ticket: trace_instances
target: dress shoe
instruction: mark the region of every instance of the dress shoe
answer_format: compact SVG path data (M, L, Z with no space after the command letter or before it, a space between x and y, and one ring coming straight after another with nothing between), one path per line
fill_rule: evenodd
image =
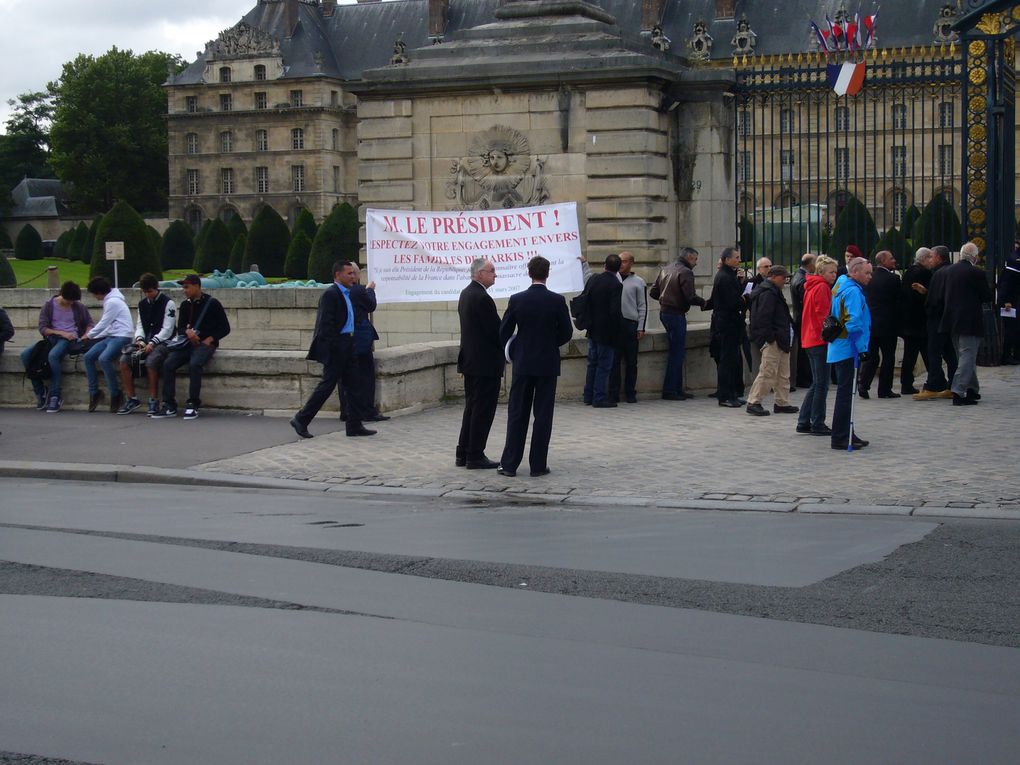
M901 387L901 395L915 395L919 393L919 390L913 387Z
M760 403L755 403L753 404L748 404L746 408L747 413L756 416L768 416L771 414L762 407Z
M455 456L455 466L460 467L466 467L466 458L462 456Z
M375 435L377 431L362 427L357 430L349 430L345 433L348 437L352 437L371 436Z
M88 412L95 412L99 404L104 397L104 392L100 390L89 395L89 399Z
M811 432L812 435L821 436L831 436L832 432L831 428L823 424L823 425L816 427L812 427Z
M979 402L975 399L963 397L953 394L953 406L960 406L975 405Z
M626 399L626 403L630 404L634 404L638 402L636 397L627 397Z
M864 449L870 443L865 440L859 440L855 439L852 443L854 450ZM848 449L846 442L836 443L835 442L831 444L831 449L838 450L847 451Z
M950 388L945 390L938 392L935 397L939 399L953 399L953 394Z
M709 399L710 398L719 398L718 392L717 390L708 394Z
M295 419L290 420L290 424L300 438L308 439L313 438L313 435L306 429L308 428Z
M980 394L972 389L967 390L966 398L971 399L976 401L980 401L982 397L981 398L981 394Z
M913 400L920 401L933 400L940 397L940 393L926 389L922 389L919 393L912 395Z
M730 408L739 408L743 406L745 402L735 398L733 399L723 400L719 400L718 403L719 406Z
M1020 358L1003 358L1001 362L1002 365L1020 365Z
M498 467L498 463L487 458L483 457L482 459L476 460L471 460L467 461L465 466L468 470L489 469L494 469Z
M590 400L583 400L584 405L589 406L593 405L593 402Z
M780 405L776 404L773 408L773 411L778 414L783 413L787 413L791 414L799 412L799 407L794 406L790 405Z
M618 404L613 402L607 401L608 402L593 403L592 406L594 408L617 408Z
M379 413L371 416L364 419L365 422L382 422L387 421L391 419L390 417Z
M792 392L796 392L797 388L796 386L790 386L789 391Z
M812 429L810 425L804 425L798 424L796 427L796 433L801 434L812 434Z
M877 394L879 399L893 399L900 398L902 395L891 391L888 392L881 393Z
M496 472L501 475L508 477L516 477L516 471L505 468L500 465L496 467Z
M533 470L529 473L531 477L539 477L547 475L551 473L550 469L546 467L542 469L537 470Z
M116 414L121 407L123 400L123 394L119 391L112 395L110 401L110 412Z
M866 400L870 399L870 392L866 389L859 389L858 392L859 397Z
M672 393L663 393L661 397L664 400L679 401L686 400L682 394Z

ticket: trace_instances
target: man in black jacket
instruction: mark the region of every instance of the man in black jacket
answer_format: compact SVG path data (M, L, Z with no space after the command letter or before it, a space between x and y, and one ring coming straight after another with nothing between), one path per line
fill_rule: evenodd
M952 397L948 382L954 377L957 364L957 357L949 334L940 330L941 319L945 308L945 281L947 269L950 263L949 249L941 244L931 249L932 277L926 293L925 305L926 323L928 338L928 375L922 391L913 396L914 400L927 400ZM942 368L943 359L946 365L946 373Z
M548 475L548 448L551 436L557 379L560 373L560 347L569 341L574 330L566 301L563 296L549 291L545 285L550 269L549 260L537 255L528 262L528 271L533 283L528 289L511 297L500 327L500 341L505 345L513 337L509 352L513 365L513 376L509 399L506 441L497 472L506 476L514 476L523 458L529 420L533 409L534 419L529 457L532 477Z
M738 269L741 255L737 247L727 247L722 253L718 270L714 278L711 296L706 307L712 310L713 343L717 349L717 396L719 406L738 408L747 403L737 396L743 391L741 349L745 334L744 325L745 302L743 298Z
M945 286L945 306L940 324L940 331L950 334L958 360L958 365L951 381L953 404L957 406L976 404L980 398L980 388L976 372L977 354L984 334L982 305L992 301L991 290L984 272L976 266L979 256L979 249L972 241L962 245L959 262L946 269Z
M925 312L925 295L931 279L930 261L932 252L924 246L916 250L914 264L905 271L902 280L900 300L901 312L900 333L904 341L904 348L900 379L902 395L913 395L919 392L914 386L914 371L919 353L927 369L929 361L927 339L927 326Z
M751 339L761 350L762 356L758 374L752 386L748 399L747 413L757 416L766 416L770 413L762 407L761 403L770 390L774 392L775 402L773 409L776 413L798 413L798 408L789 404L789 356L792 345L792 324L788 306L783 291L788 275L787 269L782 266L771 266L768 271L765 280L754 289L751 295L751 312L750 327Z
M487 291L495 282L496 272L493 262L479 257L471 264L471 280L461 293L458 304L461 337L457 371L464 376L465 402L461 429L456 449L455 464L470 469L490 469L498 467L498 463L489 459L484 452L496 409L505 363L503 345L500 341L500 318L493 300Z
M811 375L810 366L806 352L800 346L801 325L807 275L815 273L815 262L816 256L812 253L805 253L801 259L801 265L793 275L790 285L793 313L794 339L793 350L791 354L791 380L794 386L806 388L811 385Z
M901 285L900 277L894 272L897 264L891 251L884 250L876 253L872 280L864 289L871 317L871 331L867 358L861 363L858 393L863 398L868 400L870 387L877 369L878 373L878 398L899 398L900 394L892 390L900 313Z
M1004 268L999 280L997 291L997 301L999 308L1014 311L1020 306L1020 241L1016 241L1013 253L1007 257ZM1002 365L1015 365L1020 364L1020 320L1015 316L1002 318L1003 332L1003 340Z
M390 420L388 416L381 414L375 400L376 375L374 356L374 342L379 336L370 318L377 308L374 280L365 285L360 284L360 267L352 262L355 274L355 283L351 286L349 294L355 317L354 332L354 347L358 373L359 389L356 393L362 403L363 422L380 422ZM341 386L340 390L341 412L341 421L345 421L349 404L349 395L347 390Z
M621 304L622 294L622 282L619 276L621 260L617 254L610 254L605 260L605 269L603 273L593 277L586 283L588 326L587 332L588 346L586 381L583 393L584 402L596 408L611 408L619 405L608 401L608 387L610 373L613 367L615 348L619 342L622 320Z
M201 277L196 274L189 274L177 282L182 285L185 298L177 311L177 335L187 338L181 346L170 348L162 367L163 379L163 404L151 417L157 419L177 417L176 387L176 370L187 364L189 371L189 396L185 406L184 420L192 420L198 417L198 410L201 405L200 397L204 367L218 348L220 341L230 333L231 328L222 304L215 298L201 290Z
M354 309L349 295L356 278L354 267L350 261L337 261L333 266L334 283L323 292L319 302L313 338L307 355L308 359L317 361L323 365L322 378L302 408L289 423L301 438L312 438L307 427L340 383L350 392L359 391L357 376L358 372L354 348ZM349 401L350 405L346 420L346 436L373 436L376 431L365 428L362 421L364 414L363 403L358 395L351 395Z

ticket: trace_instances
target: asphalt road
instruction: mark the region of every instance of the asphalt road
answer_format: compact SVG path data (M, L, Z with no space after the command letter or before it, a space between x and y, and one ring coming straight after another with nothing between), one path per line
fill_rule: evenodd
M0 480L0 762L74 763L449 763L794 762L1013 763L1020 740L1014 714L1020 694L1020 530L1015 523L737 513L667 512L631 508L583 510L531 506L343 498L308 494Z

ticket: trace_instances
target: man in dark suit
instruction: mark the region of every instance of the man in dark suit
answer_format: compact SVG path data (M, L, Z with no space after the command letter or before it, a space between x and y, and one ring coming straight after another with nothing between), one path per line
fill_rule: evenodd
M621 302L623 286L619 274L621 259L617 254L610 254L605 260L605 271L587 281L586 285L588 324L587 334L588 346L586 381L583 393L584 402L596 408L611 408L619 405L608 400L609 377L613 367L615 350L619 342L622 322Z
M571 339L573 327L567 304L563 296L549 291L545 285L550 269L550 261L538 255L528 262L528 273L532 280L532 287L511 297L500 327L500 341L505 344L517 332L508 354L513 362L513 377L509 398L506 442L497 472L506 476L515 476L523 457L529 419L533 409L534 419L529 460L532 477L549 474L547 458L552 426L557 379L560 373L560 347Z
M801 264L791 279L790 286L793 313L794 339L793 350L790 357L792 390L796 387L808 388L811 384L811 378L810 365L806 351L800 345L802 318L807 276L815 272L815 253L805 253L801 259Z
M941 321L945 306L945 279L951 259L948 247L940 245L931 248L930 262L933 273L928 287L925 291L925 307L928 342L928 372L926 381L921 392L913 396L913 400L927 400L952 397L948 381L952 380L957 366L957 356L952 344L950 335L940 330ZM941 368L944 359L946 367L946 372Z
M371 314L375 312L377 305L374 280L365 285L360 284L360 267L353 263L356 283L350 288L350 299L354 309L354 347L358 373L359 390L355 394L359 396L363 409L363 422L380 422L390 420L388 416L381 414L375 400L375 390L376 374L374 358L374 342L379 336L371 320ZM341 421L346 421L348 411L350 407L348 391L341 386Z
M371 436L377 432L363 427L364 406L359 394L358 373L354 345L354 310L349 293L357 278L353 264L349 261L338 261L333 265L334 284L325 290L320 298L313 339L307 357L323 365L322 378L303 407L289 423L301 438L312 438L307 427L340 382L350 393L350 405L346 420L346 436Z
M914 371L919 354L927 368L929 363L927 337L927 325L925 313L925 293L931 280L930 260L931 252L928 248L922 247L916 250L914 264L904 272L901 289L901 312L900 333L904 341L904 348L900 379L902 395L912 395L920 392L914 387Z
M992 301L992 293L984 272L976 266L979 256L979 249L972 241L961 246L960 260L945 270L945 302L939 330L950 335L958 360L955 373L951 379L951 388L954 406L977 404L980 399L980 388L976 372L977 355L984 333L982 305Z
M461 338L457 369L464 377L465 403L461 429L456 450L456 465L472 469L490 469L498 467L498 463L487 458L484 452L496 409L505 363L503 345L500 340L500 318L493 300L486 290L495 283L496 271L492 262L480 257L471 264L471 281L461 293L458 304Z
M877 369L878 373L878 398L899 398L900 394L893 391L894 368L899 326L901 290L901 279L894 271L897 264L891 251L883 250L876 254L872 279L864 290L872 320L868 356L861 364L858 393L864 400L870 397L869 391Z

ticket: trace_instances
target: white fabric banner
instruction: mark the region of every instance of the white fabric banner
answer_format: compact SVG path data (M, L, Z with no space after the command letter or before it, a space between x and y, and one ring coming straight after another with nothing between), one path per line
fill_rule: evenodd
M561 293L582 291L583 285L579 258L581 251L575 202L554 205L501 210L437 212L369 209L366 214L367 257L370 280L375 282L377 303L455 301L470 279L470 267L473 260L481 256L492 261L498 278L489 292L494 298L507 297L530 286L526 263L539 254L551 262L548 289Z

